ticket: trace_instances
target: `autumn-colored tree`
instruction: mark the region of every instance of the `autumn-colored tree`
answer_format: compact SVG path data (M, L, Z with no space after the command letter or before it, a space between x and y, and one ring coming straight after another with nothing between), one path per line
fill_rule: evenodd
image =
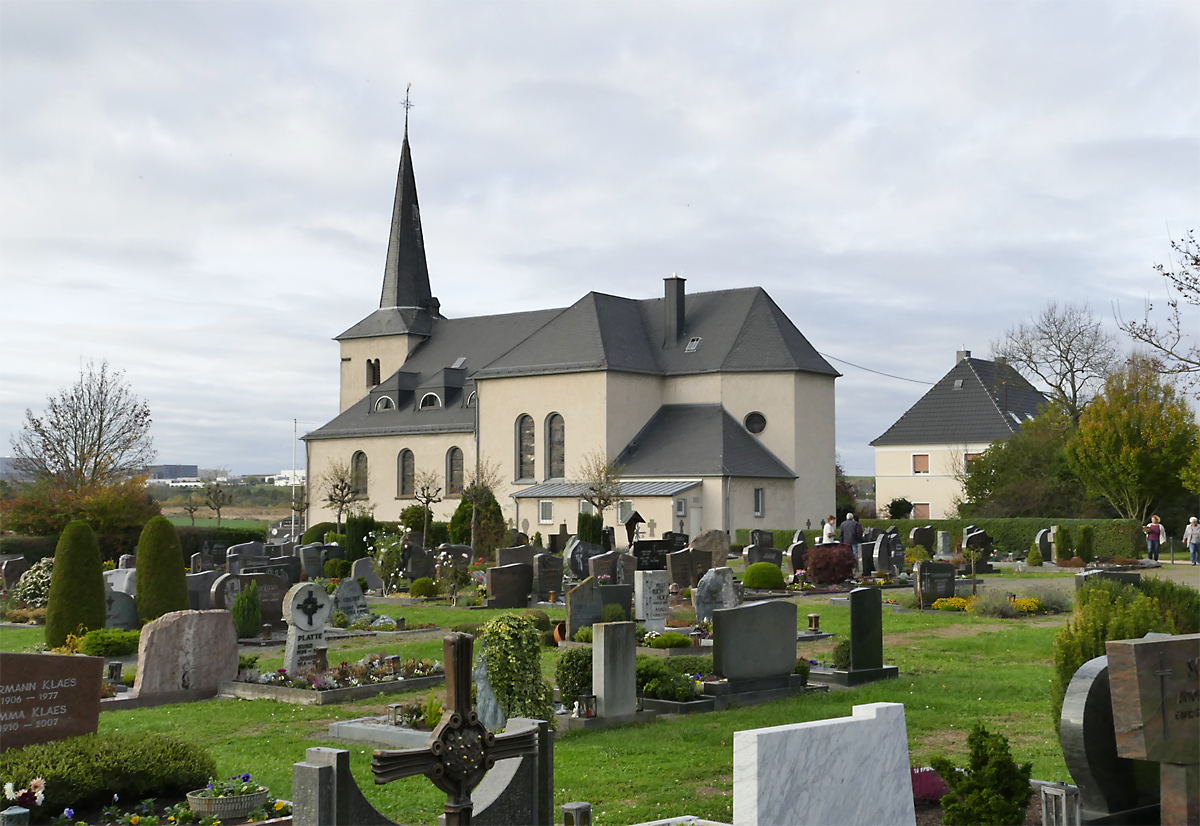
M1103 497L1124 517L1145 521L1153 503L1182 494L1186 472L1196 461L1196 454L1200 447L1200 431L1193 413L1149 358L1133 357L1122 371L1109 375L1103 392L1083 412L1077 429L1067 445L1067 456L1071 465L1088 487Z
M133 477L119 482L84 487L74 491L45 482L24 485L10 498L3 502L3 528L21 535L52 536L61 533L68 523L78 519L85 522L99 535L113 535L139 531L148 519L161 513L160 505L152 500L145 486L145 477Z

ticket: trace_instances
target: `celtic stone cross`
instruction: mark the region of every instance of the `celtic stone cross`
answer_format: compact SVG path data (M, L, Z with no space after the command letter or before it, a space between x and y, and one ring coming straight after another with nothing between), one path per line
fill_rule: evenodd
M471 705L471 678L474 637L464 633L453 633L443 638L447 707L440 722L429 737L425 749L374 750L372 766L376 784L385 784L401 778L423 774L448 795L444 811L447 826L470 826L473 807L471 793L497 761L538 752L538 729L512 734L494 734L483 727Z

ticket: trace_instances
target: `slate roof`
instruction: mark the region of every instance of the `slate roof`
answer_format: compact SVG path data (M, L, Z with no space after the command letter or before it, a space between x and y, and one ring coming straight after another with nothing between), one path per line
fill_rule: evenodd
M722 476L774 478L796 478L796 474L747 431L719 404L663 405L615 460L623 466L623 475L627 477L677 477Z
M1039 409L1047 399L1009 365L968 357L961 360L914 405L882 435L869 444L876 446L939 444L989 443L997 439L1006 439L1019 430L1022 422L1037 415Z
M621 495L625 497L671 497L700 485L701 480L649 480L621 481L620 486ZM586 483L553 481L522 488L510 495L514 498L529 499L562 498L581 498L587 487Z

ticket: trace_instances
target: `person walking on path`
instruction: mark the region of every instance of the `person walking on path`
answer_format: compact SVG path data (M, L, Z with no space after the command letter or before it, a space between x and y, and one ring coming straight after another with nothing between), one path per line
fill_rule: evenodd
M1192 565L1200 564L1200 522L1194 515L1190 519L1183 536L1183 542L1188 548L1190 557L1190 561Z
M1158 515L1152 515L1150 523L1143 527L1144 532L1145 530L1147 545L1147 552L1150 559L1158 561L1159 557L1159 549L1163 536L1163 530L1160 519Z
M845 520L839 527L839 536L842 544L849 546L857 561L860 553L860 544L864 534L862 526L855 518L854 513L848 513Z

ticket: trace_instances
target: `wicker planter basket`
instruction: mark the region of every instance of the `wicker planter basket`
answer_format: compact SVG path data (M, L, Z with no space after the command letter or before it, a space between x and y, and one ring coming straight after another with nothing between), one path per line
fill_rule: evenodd
M205 790L198 790L187 794L189 809L200 816L211 815L219 820L244 818L248 813L263 806L269 795L269 790L264 790L253 794L221 797L203 797L199 795Z

